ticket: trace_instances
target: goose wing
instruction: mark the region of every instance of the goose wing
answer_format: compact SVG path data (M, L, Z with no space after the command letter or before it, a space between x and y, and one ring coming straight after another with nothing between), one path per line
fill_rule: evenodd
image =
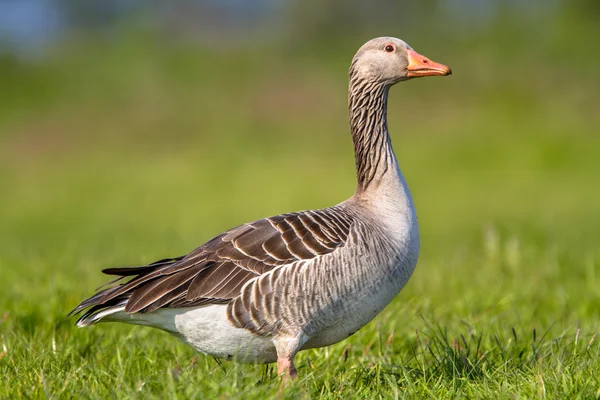
M143 267L112 268L103 270L106 274L119 276L109 284L116 284L101 290L75 308L72 314L88 309L79 320L83 320L107 308L124 306L125 313L150 312L162 307L180 308L208 304L225 304L238 296L245 283L279 266L302 260L309 260L332 252L346 243L354 219L338 206L326 209L283 214L238 226L215 237L185 256L158 261ZM129 277L129 282L117 283Z

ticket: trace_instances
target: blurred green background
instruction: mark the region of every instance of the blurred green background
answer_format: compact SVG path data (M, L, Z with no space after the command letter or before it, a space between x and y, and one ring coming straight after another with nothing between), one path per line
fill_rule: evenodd
M594 250L600 232L598 206L600 70L600 6L592 0L520 2L452 0L400 2L294 1L189 1L179 2L30 0L2 2L0 25L5 50L0 60L0 129L2 254L39 253L40 258L57 257L93 225L96 249L78 249L82 254L140 243L140 260L113 260L117 263L148 261L142 252L181 253L215 233L246 220L291 210L331 205L353 194L355 176L346 112L347 68L354 51L369 38L385 35L400 36L420 52L453 68L452 78L413 81L393 88L390 103L390 128L401 165L415 197L423 233L423 257L431 257L440 246L454 249L462 243L478 239L489 226L517 235L524 230L542 240L558 236Z
M0 277L0 326L5 344L11 341L9 330L51 322L71 326L65 314L104 280L98 270L108 266L137 265L187 252L219 232L246 221L293 210L326 207L350 197L355 187L354 163L347 121L347 68L356 49L373 36L399 36L420 53L452 67L452 77L403 82L391 90L388 123L398 158L416 203L422 235L421 262L399 301L410 305L413 316L401 315L410 333L421 312L444 325L494 310L493 323L548 329L564 318L564 330L581 322L591 337L600 319L600 282L597 276L600 234L600 2L591 0L513 1L488 0L354 1L282 0L240 1L133 1L5 0L0 3Z
M29 34L5 28L5 51L0 61L0 112L2 282L14 274L22 278L1 295L26 301L33 285L59 287L74 274L100 283L96 269L110 265L144 263L159 257L186 252L222 230L246 221L282 212L332 205L353 194L355 175L347 122L347 68L354 51L371 36L400 36L420 52L454 68L451 78L417 80L393 88L390 103L390 128L401 165L411 187L418 210L423 238L422 260L446 256L494 231L510 237L575 244L583 251L595 252L600 236L599 190L600 54L599 3L590 1L518 2L433 1L400 3L389 1L375 2L315 1L211 2L156 3L116 1L102 2L41 1L38 11L8 12L12 2L3 2L4 24L11 15ZM45 261L30 275L17 267L23 255ZM57 294L47 287L49 298Z

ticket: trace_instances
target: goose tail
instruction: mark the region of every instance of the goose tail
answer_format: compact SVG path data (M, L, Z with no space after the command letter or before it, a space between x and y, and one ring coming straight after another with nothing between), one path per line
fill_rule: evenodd
M139 284L150 279L155 275L160 273L161 268L172 264L182 259L182 257L160 260L146 266L138 267L131 267L111 268L103 270L104 273L110 275L117 275L116 279L98 288L98 292L75 307L68 315L71 316L83 313L76 322L77 327L84 327L96 324L101 321L120 321L124 319L129 319L125 315L125 308L134 288ZM133 278L128 282L116 284L126 278Z

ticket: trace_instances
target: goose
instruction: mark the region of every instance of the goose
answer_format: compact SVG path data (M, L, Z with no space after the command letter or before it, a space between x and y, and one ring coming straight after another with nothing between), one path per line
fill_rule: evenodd
M80 328L108 321L150 326L169 332L202 353L243 363L277 363L277 373L285 379L296 378L294 356L301 350L327 346L346 339L373 319L401 291L416 267L420 244L415 208L406 182L399 168L388 131L386 114L389 88L396 83L419 77L450 75L450 68L420 55L401 39L380 36L365 43L353 57L349 71L349 119L357 172L357 190L349 199L329 208L287 213L247 223L221 233L184 256L163 259L141 267L107 268L103 272L117 277L71 311L70 315L83 313L76 323Z

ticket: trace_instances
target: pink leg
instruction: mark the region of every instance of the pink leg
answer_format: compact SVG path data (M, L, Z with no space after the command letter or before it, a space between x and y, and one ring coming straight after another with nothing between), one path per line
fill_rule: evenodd
M294 365L293 360L295 355L300 349L307 339L302 337L302 335L289 337L289 336L280 337L274 340L278 356L277 365L278 375L283 377L283 381L288 381L297 377L297 371Z
M279 357L277 363L278 371L278 375L282 377L285 382L290 379L294 380L297 376L297 371L294 365L293 361L293 357Z

